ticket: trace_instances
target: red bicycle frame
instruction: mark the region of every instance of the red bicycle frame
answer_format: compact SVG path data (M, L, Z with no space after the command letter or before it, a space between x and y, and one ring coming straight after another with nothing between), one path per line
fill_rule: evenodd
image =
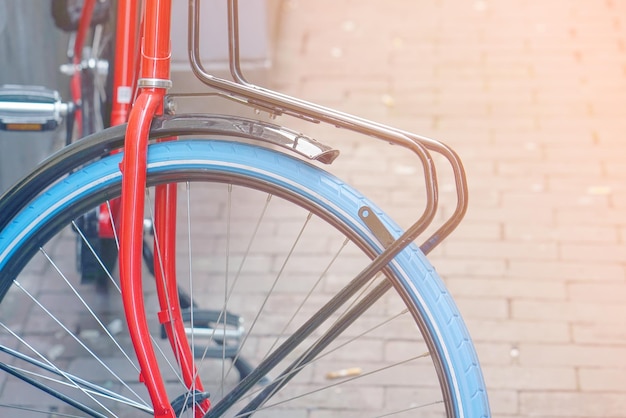
M170 24L171 0L146 0L142 3L135 0L119 0L118 7L113 94L112 125L128 121L123 160L120 167L123 175L120 220L120 245L119 258L122 298L130 334L141 370L140 380L146 385L154 408L154 417L174 417L174 413L167 396L149 333L143 298L142 279L142 255L148 135L152 118L162 112L164 96L170 85ZM155 206L155 237L154 260L155 276L160 306L159 320L164 326L171 345L181 369L183 378L188 389L204 392L196 371L193 356L185 333L178 296L176 278L175 251L176 185L164 185L156 187ZM196 410L196 416L201 417L209 410L209 400L204 400ZM143 11L141 23L139 17L139 11ZM140 43L137 35L141 32Z
M83 46L90 26L94 8L95 6L95 0L85 0L83 6L79 23L74 42L73 51L72 62L75 67L78 67L81 63ZM70 85L70 90L73 103L80 103L82 94L81 87L81 71L75 70L71 78ZM78 106L75 113L75 120L77 125L79 136L83 136L82 127L82 111Z

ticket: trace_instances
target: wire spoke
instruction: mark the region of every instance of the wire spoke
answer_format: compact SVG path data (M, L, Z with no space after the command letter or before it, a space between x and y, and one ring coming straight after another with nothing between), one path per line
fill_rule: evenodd
M401 414L407 412L413 411L437 405L440 405L444 403L443 400L437 400L439 401L435 401L418 405L388 413L381 415L376 416L376 418L380 418Z
M279 377L272 381L272 383L279 383L284 380L288 379L293 375L297 373L306 367L310 366L320 361L343 348L377 330L388 324L394 320L408 314L408 309L405 309L400 312L392 316L362 332L346 340L329 350L324 351L323 353L306 362L301 363L296 367L279 376ZM251 398L265 389L263 388L258 388L240 399L244 400ZM425 355L422 355L417 358L425 357Z
M227 295L226 300L215 324L219 324L222 320L227 321L224 317L226 314L228 304L238 282L242 271L248 257L251 249L266 213L272 198L272 194L268 194L263 207L256 222L255 227L247 244L247 246L237 271ZM213 342L217 331L217 326L214 327L212 332L208 339L207 346L204 351L199 363L203 364L206 358L208 352L209 344Z
M265 308L270 297L273 293L290 259L308 224L312 217L312 213L309 212L300 230L282 264L260 307L259 308L251 325L247 333L240 344L239 349L230 366L225 376L229 375L240 356L242 349L252 332Z
M149 406L135 402L125 397L110 391L105 388L87 382L71 374L67 373L65 374L81 386L85 388L85 392L103 398L116 401L116 402L149 412L153 412ZM69 387L76 388L77 386L59 379L55 379L50 376L48 376L21 368L4 364L6 368L25 374L26 374L64 386ZM57 374L59 373L51 370L49 370L54 373Z
M51 410L45 410L16 405L0 403L0 408L5 408L36 413L38 414L45 415L48 417L52 416L56 417L79 418L83 418L83 416L76 415L64 413L61 413L57 411Z
M262 407L258 407L255 411L259 411L271 408L317 393L351 382L370 376L395 367L404 365L412 361L429 356L429 353L424 353L419 355L418 355L393 364L384 366L356 376L343 379L335 383L324 386L311 391L276 402ZM248 412L236 416L247 416Z
M40 251L53 267L64 281L69 288L80 301L87 310L91 316L105 333L121 353L138 373L140 371L138 366L136 366L124 349L120 345L104 324L102 323L100 319L76 289L70 282L66 276L43 248L40 248Z
M118 285L107 268L99 255L95 250L82 231L78 226L75 221L72 221L72 225L75 230L79 235L82 241L86 244L89 249L91 253L96 259L104 272L106 273L109 280L116 288L120 293L121 291Z
M349 242L349 238L346 238L340 247L322 272L318 278L299 305L289 320L278 335L274 342L267 352L263 358L267 358L267 357L273 350L278 343L280 338L295 319L298 314L302 309L310 298L317 287L336 261L343 250Z
M358 318L388 291L391 286L388 281L383 281L370 292L359 302L354 301L353 306L338 319L333 324L325 333L290 365L281 375L282 379L278 379L266 388L244 408L245 413L256 410L260 407L289 381L296 375L291 372L297 369L302 365L312 360L319 354L346 329ZM318 312L318 315L322 316L322 312Z
M185 182L186 198L187 224L188 250L189 258L188 262L189 268L189 275L188 279L190 302L191 307L190 311L191 335L191 341L192 361L195 361L195 336L193 324L194 324L194 309L193 274L192 251L191 226L191 199L190 182ZM189 392L187 392L186 401L190 395L190 393L195 395L195 388L196 376L194 374Z
M146 402L138 403L110 390L98 385L92 383L67 372L63 372L50 362L47 364L21 353L4 346L0 346L0 351L43 370L63 377L67 376L71 382L86 388L90 392L111 399L117 400L123 403L148 411L152 411ZM20 368L13 366L6 365L6 367L43 378L70 387L75 387L75 385L67 382ZM41 358L43 359L42 355L2 323L0 323L1 326Z
M107 210L113 233L114 239L116 243L116 246L119 252L119 239L114 217L110 202L110 200L107 200L106 203Z
M225 262L224 285L224 303L223 327L224 335L226 335L227 320L228 290L230 258L231 244L231 228L232 206L232 184L228 184L226 231L226 253ZM224 397L224 383L227 375L226 370L226 340L222 344L222 357L221 372L220 393L220 397ZM216 329L219 325L219 320L216 326Z
M95 360L119 382L139 399L142 398L134 391L107 365L77 336L70 330L54 315L45 307L26 289L16 280L14 280L14 284L21 290L40 308L52 319L73 339ZM80 390L101 406L106 410L111 413L107 408L94 398L87 393L87 392L74 382L73 382L76 388ZM31 346L29 344L28 347L44 360L54 367L53 364ZM67 374L61 370L55 367L67 380L72 381ZM24 342L20 337L11 332L17 338Z

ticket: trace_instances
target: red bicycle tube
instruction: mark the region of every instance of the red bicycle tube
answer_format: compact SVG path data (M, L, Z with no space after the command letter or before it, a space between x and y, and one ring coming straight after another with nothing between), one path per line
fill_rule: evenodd
M81 92L81 79L80 72L76 71L72 76L70 82L70 91L72 98L72 103L80 103L82 95ZM79 136L82 136L82 112L79 106L77 105L74 113L77 130Z
M127 122L130 110L135 93L135 80L137 64L137 44L138 18L138 12L141 5L141 1L131 0L119 0L117 8L115 58L113 81L111 120L110 122L111 126L118 125Z
M141 68L139 86L141 92L130 113L124 150L121 206L120 277L123 304L132 341L140 363L141 377L149 392L154 409L154 417L172 417L174 413L169 403L152 344L146 318L141 277L142 263L144 196L146 180L148 135L152 118L161 111L165 89L169 84L170 42L169 37L171 0L147 0L145 4L144 33L141 46ZM175 274L169 274L175 253L175 226L169 215L175 214L175 199L168 198L168 191L174 191L166 185L159 193L162 207L154 222L159 225L166 224L170 232L165 232L163 237L164 245L157 244L155 260L159 260L159 252L166 253L165 271L157 267L157 287L161 308L160 320L165 323L171 343L183 371L183 375L187 385L202 390L196 375L190 348L185 335L179 304ZM202 412L196 409L196 416L202 416ZM208 408L208 401L202 404ZM159 266L160 261L154 263Z
M162 80L169 80L170 61L171 53L170 30L171 0L146 0L146 10L144 22L144 35L141 50L141 77L145 79Z
M180 365L186 387L204 391L195 369L194 360L184 328L178 295L176 279L175 259L176 249L176 185L167 185L157 188L157 211L155 215L155 222L160 232L159 242L155 242L155 275L161 310L161 320L164 325L173 350ZM141 52L141 77L149 83L169 82L169 76L171 51L170 32L171 0L151 0L146 3L146 14L144 22L144 36ZM210 405L207 399L195 413L200 418L203 414L201 410L207 410ZM157 259L163 257L164 263Z
M70 82L70 89L73 103L80 103L82 98L81 83L81 73L77 67L80 66L82 58L82 52L88 30L90 26L95 5L95 0L86 0L83 4L74 43L72 63L75 67ZM75 115L75 119L77 126L79 136L83 136L82 129L82 111L78 105Z
M128 124L122 164L121 229L120 240L120 282L123 304L132 342L138 358L141 372L141 379L147 387L153 406L155 417L174 417L174 413L169 403L150 337L144 303L142 281L142 270L143 222L145 199L144 191L146 184L147 154L148 137L151 121L162 105L165 90L160 88L147 88L142 90L131 111ZM158 74L154 71L160 65L151 65L150 61L161 62L160 56L152 54L159 37L165 36L169 44L169 21L160 27L157 10L165 11L162 4L170 1L149 0L145 4L147 27L141 47L142 51L149 51L147 55L142 52L142 67L141 76L148 79L163 77L167 72ZM157 33L157 29L164 31Z
M142 92L138 98L130 114L122 164L121 227L119 261L122 299L130 335L140 365L141 379L147 387L153 405L155 417L174 417L161 376L150 337L144 305L142 282L142 266L143 224L145 197L144 193L146 179L148 134L152 118L162 102L163 94L153 90Z

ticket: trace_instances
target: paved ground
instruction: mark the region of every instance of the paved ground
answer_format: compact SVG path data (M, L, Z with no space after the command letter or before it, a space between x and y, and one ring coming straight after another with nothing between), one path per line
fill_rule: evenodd
M459 304L479 349L495 417L626 417L626 151L624 110L626 106L626 2L618 0L511 0L504 2L483 0L303 1L289 0L282 5L273 76L275 86L289 93L445 141L460 153L468 173L471 204L463 225L431 257ZM382 204L406 226L412 221L411 207L421 208L419 171L397 149L355 139L333 127L296 125L342 149L343 155L335 170ZM446 176L441 178L442 212L449 213L452 184Z

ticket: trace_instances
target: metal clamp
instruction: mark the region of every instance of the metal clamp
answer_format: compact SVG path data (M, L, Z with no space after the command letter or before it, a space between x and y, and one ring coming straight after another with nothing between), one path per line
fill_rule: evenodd
M167 79L145 78L140 78L138 81L138 88L155 88L170 89L172 86L172 81Z

